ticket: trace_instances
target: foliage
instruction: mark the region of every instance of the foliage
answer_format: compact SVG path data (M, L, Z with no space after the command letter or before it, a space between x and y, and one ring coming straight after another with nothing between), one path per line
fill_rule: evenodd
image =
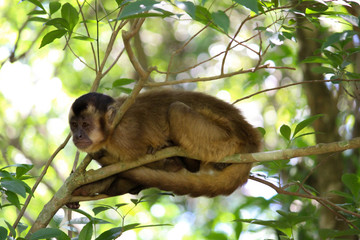
M0 85L0 128L5 130L0 133L1 162L7 162L0 170L1 211L0 216L0 239L5 239L9 234L16 239L23 239L41 209L61 185L69 173L75 153L74 147L67 147L56 156L44 179L40 172L46 159L53 154L61 139L67 135L67 110L74 97L90 90L99 90L114 95L131 94L135 84L145 77L147 81L142 87L155 88L168 85L176 85L184 89L204 91L221 96L237 98L256 92L261 93L240 104L246 116L256 115L254 125L263 129L265 150L306 147L315 144L315 136L326 133L316 132L313 127L320 120L328 118L328 114L312 115L300 86L286 85L301 82L300 64L311 64L313 72L323 76L322 80L337 98L338 113L337 130L344 140L357 136L359 92L355 80L359 78L356 60L359 52L358 39L359 18L354 14L356 3L345 1L338 2L310 1L289 2L285 1L205 1L118 0L114 1L49 1L27 0L17 5L6 1L0 7L3 13L0 22L2 34L11 38L0 37L0 77L4 83ZM263 184L258 191L246 186L243 194L239 191L228 197L211 198L163 197L154 190L149 190L137 199L125 196L104 200L94 207L84 203L85 210L75 210L73 219L65 222L62 213L56 214L49 226L33 233L29 239L42 239L47 238L70 239L70 232L75 232L79 239L113 239L128 234L129 239L143 239L144 234L153 239L179 238L186 239L251 239L267 237L274 239L330 239L351 235L360 235L359 207L360 203L360 185L358 151L353 150L343 153L345 171L341 179L342 189L333 190L332 194L343 197L344 201L336 204L329 201L316 190L318 164L313 156L263 164L255 167L253 177ZM307 28L310 33L313 28L298 25L299 19L304 19L323 34L323 38L312 40L319 43L318 51L298 62L299 28ZM346 229L318 229L319 205L330 207L346 225ZM26 197L32 200L25 216L19 224L13 224ZM29 185L35 185L34 176L39 176L41 184L33 193ZM33 103L29 100L37 96L47 96ZM265 185L276 191L269 194ZM312 96L321 102L323 96ZM33 86L43 86L39 91Z

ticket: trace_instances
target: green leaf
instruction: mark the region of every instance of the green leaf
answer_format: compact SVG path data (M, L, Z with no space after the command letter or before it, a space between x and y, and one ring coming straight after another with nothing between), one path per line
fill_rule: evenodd
M360 74L358 73L356 73L346 72L346 76L350 79L359 79L360 78Z
M215 24L219 27L226 33L228 33L229 28L230 24L230 22L228 17L223 11L219 11L211 14L214 24Z
M116 208L120 208L124 206L127 206L129 204L127 203L121 203L119 204L115 204L115 205Z
M136 205L141 202L141 200L135 199L130 199L131 202L135 205Z
M280 127L280 132L283 137L287 140L290 140L291 133L291 129L288 125L284 124Z
M171 224L153 224L145 225L141 225L137 223L133 223L135 224L131 224L124 226L124 231L130 230L133 229L145 228L150 227L168 226L174 226Z
M104 232L98 237L97 236L96 240L104 240L115 239L119 234L123 232L123 231L122 227L115 227L117 228L113 228L108 230Z
M299 214L295 212L288 212L280 210L275 211L280 215L284 217L284 220L279 220L282 221L287 221L285 222L291 226L294 226L302 222L305 222L310 220L313 219L312 217L308 216L299 216Z
M347 188L349 188L351 192L354 196L356 200L359 200L360 192L360 176L353 174L347 173L342 175L342 182L345 184Z
M341 54L339 53L332 52L327 50L323 50L323 52L328 59L329 59L330 63L333 67L337 67L341 65L343 61L343 58Z
M57 29L59 30L55 30L48 33L44 36L41 42L40 47L41 48L47 45L48 44L52 43L55 39L63 37L67 32L66 30L62 29Z
M311 70L315 73L324 74L329 73L333 73L336 71L332 68L326 67L313 67Z
M282 221L267 220L251 219L238 219L235 221L245 222L247 223L260 225L273 228L278 230L284 233L289 237L291 236L291 227L289 223Z
M191 2L187 2L187 1L185 2L177 1L175 2L178 7L186 12L191 18L195 19L196 6Z
M319 230L320 238L321 239L333 239L346 236L354 236L360 234L360 230L355 229L343 230L322 229L321 229Z
M117 3L119 7L123 5L130 0L116 0L116 4Z
M127 85L135 82L135 80L133 79L125 78L122 78L115 80L112 85L112 87L115 87Z
M265 31L269 28L265 27L259 26L255 28L254 29L254 30L261 31Z
M10 191L5 191L6 197L7 195L6 199L17 208L20 210L21 209L20 202L18 197L14 192Z
M77 10L69 3L65 3L62 7L61 10L61 14L62 18L66 20L69 24L69 26L68 30L72 32L77 23L78 23L79 19L79 15Z
M16 178L19 178L25 174L33 168L33 165L31 164L19 164L16 169Z
M26 0L32 3L43 10L44 11L46 11L44 7L43 6L40 1L36 0Z
M69 29L69 24L65 19L61 18L53 18L55 19L51 19L46 22L45 25L49 26L53 26L59 29Z
M357 27L359 27L359 18L356 17L352 15L348 14L338 14L337 16L341 17L343 19L353 25Z
M93 211L95 215L99 214L99 213L113 208L106 206L99 206L101 207L96 207L91 210Z
M5 220L5 224L6 224L11 234L15 239L16 237L16 231L12 226L12 225Z
M1 186L5 188L9 191L13 192L20 195L21 196L25 198L26 196L26 192L25 183L24 183L21 181L16 179L12 180L4 180L4 178L1 182Z
M232 0L235 2L243 6L244 6L257 14L259 13L258 3L257 0Z
M131 224L125 225L123 228L123 230L124 232L130 230L135 229L140 226L140 223L133 223Z
M78 239L79 240L86 240L91 239L93 232L93 224L90 222L88 223L84 226L80 232Z
M257 127L257 130L260 132L261 136L265 136L266 132L265 128L259 127Z
M141 0L133 2L127 4L123 9L120 14L118 18L118 20L126 19L130 17L134 17L134 15L135 15L149 11L154 9L154 5L158 4L158 2L154 0Z
M212 17L209 11L204 7L200 6L196 6L195 13L195 17L194 15L193 19L204 24L208 24L212 19Z
M39 17L31 17L33 18L29 18L29 21L35 22L39 22L44 23L48 21L48 19Z
M58 229L52 228L43 228L35 232L31 235L30 240L43 239L55 238L58 240L70 240L70 239L65 233Z
M306 10L307 15L308 14L312 14L314 12L323 12L327 10L328 8L328 7L325 2L317 0L318 1L313 1L317 3L313 4L310 4ZM322 4L319 4L320 3Z
M9 172L4 170L0 170L0 177L3 178L13 179L13 177ZM1 169L4 169L8 167L8 166L5 167Z
M1 226L0 227L0 240L5 240L7 238L8 234L8 233L7 229Z
M315 63L328 64L332 63L327 59L319 56L312 56L308 57L302 61L300 62L305 63Z
M284 37L290 40L293 40L294 36L294 34L289 32L283 32L285 31L281 32Z
M317 134L317 132L311 132L307 133L301 134L295 137L292 138L295 139L303 137L309 135Z
M95 41L95 39L85 36L76 36L72 38L75 39L83 41L91 42Z
M170 14L164 13L159 13L147 12L145 13L141 13L134 15L129 16L119 19L118 17L118 20L131 19L140 18L155 17L159 17L163 18L173 15L171 12Z
M51 2L49 3L50 15L51 15L58 11L61 7L61 3L57 2Z
M18 225L17 229L19 233L20 236L21 234L21 233L25 231L28 227L28 225L21 222L19 222Z
M131 94L132 90L133 89L122 87L117 87L116 89L120 90L122 92L127 94Z
M294 19L290 19L288 22L289 25L293 25L297 23L298 22Z
M296 126L294 131L293 136L294 137L303 129L306 127L310 126L314 121L323 116L323 114L317 114L319 115L315 115L308 118L304 120L297 124L297 126Z
M351 38L355 33L352 31L343 31L345 32L335 33L326 38L326 41L323 43L321 48L324 49L334 44L338 43L347 39L347 38Z
M346 193L341 191L333 190L334 191L329 191L332 193L348 199L349 201L353 200L353 195L348 193Z
M73 211L77 212L85 216L90 220L94 219L93 218L90 214L80 209L74 209Z
M42 15L47 14L47 12L43 10L34 10L30 12L26 15Z
M204 24L208 24L210 21L214 21L212 14L204 7L199 5L195 5L191 2L176 2L177 6L185 11L190 17L196 21L200 22ZM213 24L212 24L209 26L218 30L218 28ZM218 18L220 17L218 16L217 16ZM220 21L220 20L221 19L217 20Z

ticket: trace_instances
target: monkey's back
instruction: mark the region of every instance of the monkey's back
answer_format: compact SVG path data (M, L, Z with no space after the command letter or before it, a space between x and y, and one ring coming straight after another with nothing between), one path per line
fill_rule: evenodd
M174 103L179 102L183 103L188 106L193 110L205 116L226 131L229 136L234 136L239 141L237 149L232 152L236 153L255 152L259 150L260 145L259 134L244 118L241 114L239 110L232 105L209 95L197 92L193 92L174 90L157 90L143 93L139 95L134 103L125 114L116 131L121 135L124 141L118 145L127 149L127 155L133 149L134 154L139 154L140 150L147 151L148 146L152 146L156 150L167 146L173 140L170 136L169 121L168 112L169 114L169 106ZM208 144L200 135L197 141L189 143L194 145L199 144ZM124 99L118 99L118 101L124 101ZM176 131L182 131L182 129L176 129ZM181 114L178 118L182 118ZM134 155L133 157L139 157Z

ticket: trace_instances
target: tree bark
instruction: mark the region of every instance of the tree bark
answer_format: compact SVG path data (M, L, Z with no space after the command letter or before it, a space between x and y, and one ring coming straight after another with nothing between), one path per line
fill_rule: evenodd
M311 113L311 115L320 114L324 114L324 116L314 122L313 129L319 134L316 134L316 143L323 143L335 141L339 141L340 139L336 122L338 113L336 97L325 83L319 83L317 84L304 84L303 86ZM342 191L341 177L343 173L343 161L341 153L332 154L318 155L317 160L320 165L315 173L316 181L316 187L322 196L329 197L332 202L339 203L343 201L339 196L329 193L333 190ZM297 32L299 45L299 61L303 60L307 57L312 56L321 47L315 39L321 39L321 34L318 29L311 24L305 18L297 17L298 28ZM319 223L320 228L335 229L342 229L344 226L343 222L337 220L331 211L321 207ZM311 69L318 64L301 64L303 75L303 80L316 80L323 79L323 75L314 73Z

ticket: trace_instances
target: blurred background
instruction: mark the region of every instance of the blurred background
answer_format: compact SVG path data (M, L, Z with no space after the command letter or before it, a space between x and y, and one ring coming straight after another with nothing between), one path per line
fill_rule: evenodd
M158 70L151 74L152 83L214 76L244 70L248 72L210 81L190 82L173 85L171 87L207 93L231 103L236 100L262 90L304 81L337 79L332 82L304 84L262 93L236 103L236 105L251 124L264 130L263 151L310 146L320 142L331 142L359 136L359 101L357 84L340 80L358 78L358 19L359 5L353 1L308 1L304 2L272 1L212 1L170 2L140 1L147 11L141 11L137 8L127 17L119 18L119 11L125 11L126 1L68 1L79 14L73 34L69 35L68 28L48 23L49 19L66 18L60 9L66 2L60 1L59 11L51 1L22 1L0 0L0 168L14 164L34 164L26 182L31 188L47 160L69 133L68 111L75 98L89 91L99 72L99 67L104 59L114 29L122 23L126 23L121 30L128 30L138 19L137 14L144 14L145 21L131 43L132 47L144 69L155 66ZM158 195L156 189L143 191L139 196L150 195L145 201L134 208L131 199L140 197L129 194L104 200L81 203L81 209L93 215L91 209L102 204L111 205L128 203L117 211L107 210L95 216L110 223L97 225L97 234L123 223L160 224L173 224L169 226L135 229L124 232L120 239L320 239L323 228L339 231L349 228L349 223L326 211L314 200L287 195L277 195L274 189L249 179L247 184L229 196L214 198ZM331 195L331 201L345 204L355 211L359 201L344 183L342 175L346 173L360 180L358 150L349 150L345 152L298 158L255 165L252 172L255 176L265 176L267 180L278 186L298 182L310 188L312 193L324 196L335 190L344 194ZM21 221L30 227L43 207L70 174L76 153L74 144L70 141L56 157L34 195ZM126 53L120 54L125 48L120 34L115 40L104 69L112 69L102 77L98 91L115 97L128 94L134 83L117 85L113 83L139 78ZM3 186L1 200L0 225L6 227L6 222L13 224L18 214L17 207L5 205L10 202ZM297 135L288 137L280 130L285 123L292 131L302 121L317 114L324 114ZM61 208L50 225L66 230L65 210ZM55 29L65 31L44 47L44 36ZM236 219L256 219L274 222L259 224L245 223ZM360 221L347 216L357 227ZM304 219L291 221L293 214ZM286 190L297 192L295 184ZM99 168L93 161L88 168ZM75 228L80 229L85 225L76 223ZM85 217L74 212L73 218ZM283 222L292 223L285 228ZM151 85L145 89L159 88ZM20 204L25 199L19 196ZM208 24L211 19L215 25ZM80 160L86 155L81 153ZM351 239L358 239L354 234Z

